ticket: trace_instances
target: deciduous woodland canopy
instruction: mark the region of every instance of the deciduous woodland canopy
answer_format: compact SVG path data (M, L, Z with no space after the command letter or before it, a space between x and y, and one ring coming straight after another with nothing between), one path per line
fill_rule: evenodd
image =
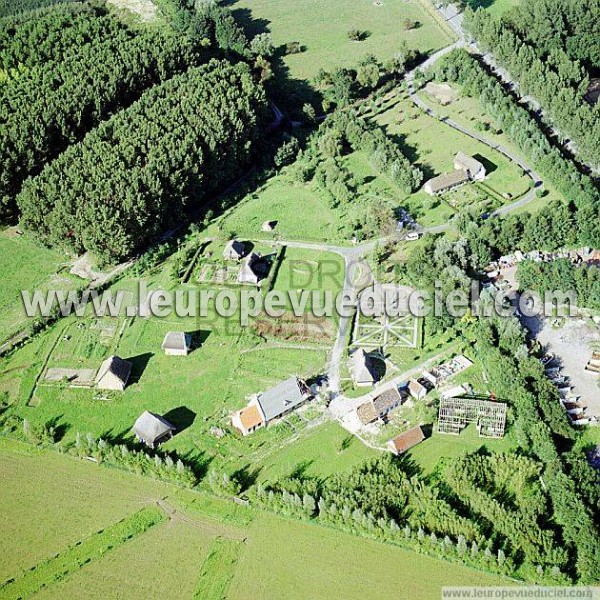
M105 260L121 259L133 253L171 224L180 219L191 202L197 203L235 177L249 161L268 115L268 105L263 88L254 81L249 66L213 60L206 65L192 69L148 91L134 104L103 123L80 143L73 145L36 177L26 182L18 199L23 226L35 232L44 242L78 252L89 249Z

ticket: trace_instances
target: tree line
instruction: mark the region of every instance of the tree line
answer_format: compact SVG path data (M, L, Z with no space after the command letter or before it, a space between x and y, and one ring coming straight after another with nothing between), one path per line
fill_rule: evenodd
M554 250L571 245L600 247L600 221L597 217L600 211L600 193L591 178L580 173L572 162L563 157L560 151L552 146L529 113L517 104L494 77L484 71L476 59L463 50L456 50L442 58L434 69L435 77L440 80L458 83L466 95L478 98L485 112L489 114L526 157L563 196L568 199L566 203L559 202L544 208L532 219L527 214L511 215L501 219L477 220L469 226L466 221L462 224L472 241L472 247L479 254L483 262L491 257L513 251L518 248L524 251L532 249Z
M261 128L268 117L268 104L262 87L254 81L250 68L246 64L212 60L207 65L190 69L143 94L140 100L103 123L80 142L71 146L37 176L27 181L18 197L22 225L45 243L79 253L87 249L104 261L118 260L131 255L158 236L166 227L177 222L185 213L235 177L251 158L261 134Z
M535 290L542 294L556 290L575 291L577 295L577 306L600 310L600 269L595 266L586 267L573 264L569 259L558 259L547 262L524 261L519 264L517 270L517 279L522 290Z
M532 96L539 101L564 138L570 138L575 144L578 153L584 161L593 166L600 164L600 113L583 98L591 81L579 58L588 59L596 69L600 64L600 45L597 31L590 27L593 20L588 16L600 12L600 1L579 0L565 3L558 0L536 0L517 7L505 17L496 18L485 10L465 11L465 27L477 40L485 51L490 51L501 66L507 69L518 82L522 94Z
M25 179L38 173L46 163L57 156L71 144L79 140L105 118L133 102L147 89L204 60L192 43L184 38L155 32L136 33L122 29L109 39L82 46L79 52L61 60L34 66L0 89L0 221L14 220L16 208L14 199Z

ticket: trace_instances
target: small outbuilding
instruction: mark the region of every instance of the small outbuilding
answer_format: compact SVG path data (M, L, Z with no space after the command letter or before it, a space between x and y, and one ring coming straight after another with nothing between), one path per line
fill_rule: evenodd
M262 231L265 232L272 232L275 228L277 224L277 221L264 221L262 225Z
M225 247L223 254L223 258L226 260L241 260L247 253L246 247L244 243L238 240L233 239L228 242Z
M161 416L145 410L140 417L136 421L133 427L134 432L140 441L150 448L154 448L160 443L172 437L173 433L177 428Z
M398 455L410 449L425 439L425 436L421 427L422 426L415 426L396 437L388 441L388 447L394 454Z
M123 391L126 386L133 366L131 362L124 360L117 356L113 355L106 359L102 364L96 376L95 381L96 385L99 389Z
M265 425L265 420L257 404L249 404L248 406L232 414L231 419L232 426L239 430L244 437L255 431L259 428Z
M428 391L427 388L418 381L414 379L410 379L408 386L408 390L410 395L417 400L421 400L426 396Z
M183 332L168 332L165 337L161 347L164 351L166 355L181 356L186 355L189 353L191 346L191 336Z
M360 387L373 386L378 379L378 375L374 366L374 361L372 356L363 349L361 348L355 351L350 357L349 362L349 369L351 377L355 385Z
M486 173L486 169L482 163L474 158L460 151L455 155L454 164L455 169L465 171L470 179L475 181L484 180Z

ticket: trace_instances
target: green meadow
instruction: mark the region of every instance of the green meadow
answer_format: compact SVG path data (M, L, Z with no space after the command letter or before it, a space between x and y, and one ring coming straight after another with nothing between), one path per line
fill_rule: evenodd
M207 600L248 598L248 594L265 599L342 597L353 599L401 597L420 599L438 598L443 585L500 585L508 581L458 565L314 525L276 516L151 481L49 451L32 451L29 446L0 439L0 471L4 484L0 489L2 531L11 538L11 551L0 555L1 581L25 576L33 583L41 583L44 564L75 550L79 553L98 544L99 539L139 514L158 514L160 506L168 507L157 523L125 540L116 539L105 552L48 581L36 598L81 597L96 599L125 596L130 599L199 597ZM235 510L240 516L232 521Z

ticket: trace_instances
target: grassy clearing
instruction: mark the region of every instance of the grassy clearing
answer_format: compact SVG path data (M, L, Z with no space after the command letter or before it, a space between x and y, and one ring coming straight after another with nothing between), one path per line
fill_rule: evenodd
M492 118L486 115L477 99L466 96L460 96L460 91L454 85L458 98L445 106L436 101L434 97L421 90L420 94L427 103L433 107L436 113L449 118L460 124L473 130L484 129L481 134L491 141L502 145L508 148L517 155L521 154L509 137L502 132L496 133L496 126ZM544 186L548 193L545 197L537 199L520 210L535 212L548 203L564 199L562 195L554 188L545 181ZM501 1L497 0L492 7Z
M285 240L325 241L338 238L337 225L338 217L321 195L308 186L294 185L281 176L276 176L260 189L250 194L244 199L222 219L221 226L224 230L233 232L239 236L252 239L271 238L275 235ZM274 234L266 234L260 230L262 225L267 220L278 221Z
M28 239L20 236L13 235L13 230L6 230L0 233L0 278L3 284L0 293L0 342L27 324L28 319L23 310L20 290L49 289L70 289L78 279L68 274L68 270L62 270L65 264L65 256L55 251L40 247Z
M229 599L247 599L250 581L253 596L265 600L320 598L345 598L349 599L380 598L410 598L416 600L427 600L440 597L441 587L449 585L507 585L507 580L425 556L416 554L394 547L351 536L312 524L295 523L266 514L253 521L247 541L240 556L236 576L230 587Z
M486 9L491 13L497 16L501 15L514 7L519 5L522 0L470 0L466 3L469 4L474 8L480 7Z
M55 583L64 579L85 565L101 557L108 552L123 544L130 539L143 533L165 519L164 513L157 507L144 508L138 512L78 543L55 556L36 565L30 570L24 572L0 585L0 592L3 598L10 599L18 599L27 598Z
M375 452L367 447L336 423L330 422L306 432L304 436L293 443L277 449L268 449L261 457L261 469L257 480L264 481L273 481L296 474L321 478L326 478L332 475L346 471L359 464L364 460L376 456ZM327 456L327 460L322 459Z
M102 468L87 462L80 462L52 453L32 451L32 446L0 439L0 476L4 484L0 489L0 504L5 508L0 515L0 528L10 543L11 551L0 553L0 579L4 580L25 570L68 547L140 509L148 498L157 498L166 489L153 481L127 477L121 473Z
M128 600L146 600L150 598L192 598L202 561L211 543L211 538L193 525L180 521L174 521L154 527L143 534L118 547L99 560L87 565L67 579L52 586L36 596L40 600L51 600L58 597L67 598L83 598L93 599L120 598L125 592Z
M392 137L397 136L410 155L412 160L423 170L426 180L436 175L453 170L454 155L460 150L480 160L486 167L488 174L484 184L497 195L509 194L511 198L518 198L529 189L530 181L520 168L498 152L425 114L412 104L406 97L402 97L396 105L377 116L376 120ZM409 197L409 204L417 219L424 225L437 224L447 215L447 209L436 210L444 205L448 206L443 197L431 198L421 191ZM451 213L460 208L460 201L455 208L450 208Z
M355 65L360 58L367 54L372 54L384 60L393 56L403 40L408 46L427 54L447 45L452 41L449 36L423 7L419 0L382 0L379 6L371 0L333 0L325 3L318 0L239 0L231 3L234 15L244 23L252 35L267 30L271 31L276 46L280 47L289 42L299 42L306 50L301 53L284 57L284 65L293 79L307 80L315 76L319 69L330 70L339 66L349 67ZM368 37L362 42L350 42L346 34L353 28L368 32ZM419 26L411 30L405 30L402 25L404 18L419 22Z
M440 461L456 459L468 453L475 452L482 448L486 449L491 452L506 452L514 450L518 445L509 432L503 439L496 440L479 437L475 424L470 424L459 436L436 433L438 431L433 431L431 436L409 451L408 454L425 473L430 473L439 465Z
M222 539L216 539L212 543L205 561L203 562L200 574L200 582L193 597L202 600L218 600L227 597L227 591L236 571L238 554L240 549L240 542Z

